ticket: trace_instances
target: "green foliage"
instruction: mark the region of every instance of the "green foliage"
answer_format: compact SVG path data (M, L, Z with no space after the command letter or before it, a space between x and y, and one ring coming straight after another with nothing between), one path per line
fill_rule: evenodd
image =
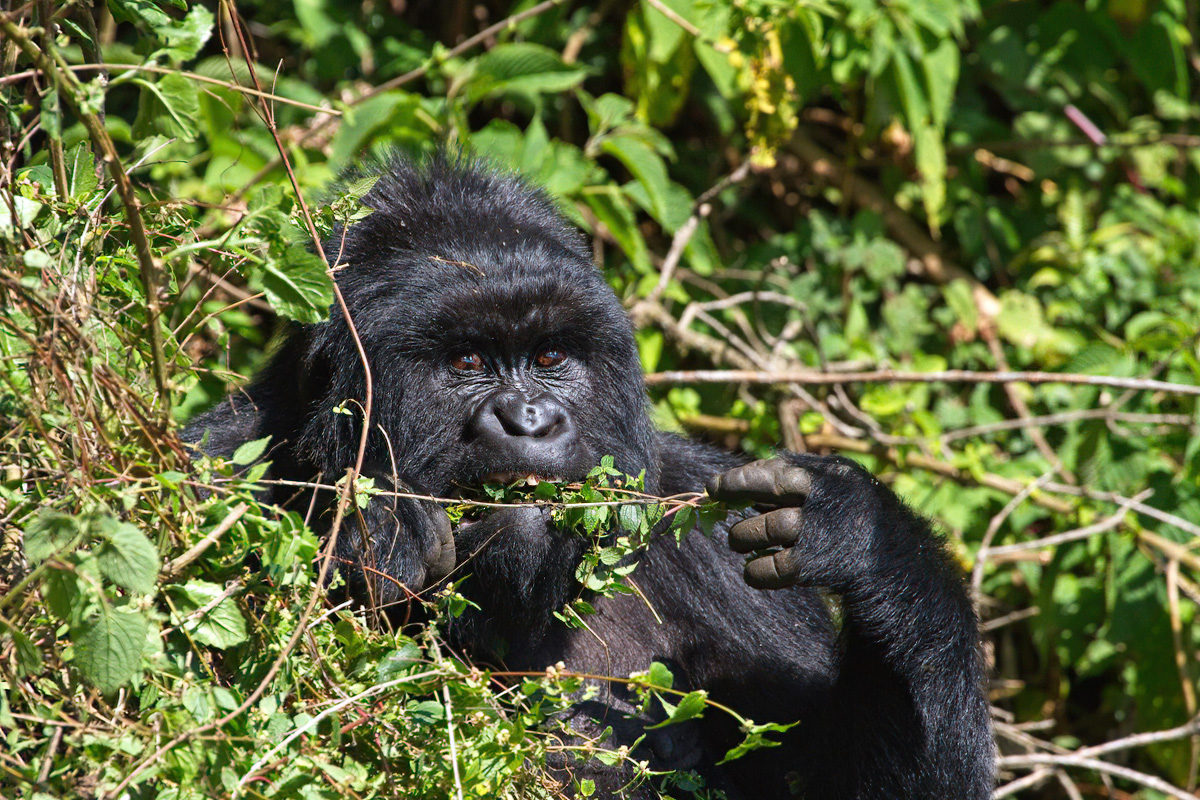
M550 797L556 784L544 771L554 714L590 685L563 667L534 676L493 673L443 652L436 626L467 602L453 590L430 603L431 628L398 632L322 599L321 544L300 516L258 503L268 441L245 444L228 463L190 460L171 429L254 371L276 320L319 321L332 305L338 230L363 216L369 178L330 188L343 168L399 147L419 154L447 141L526 174L597 240L596 258L633 313L645 368L932 372L1057 371L1083 377L1157 379L1154 391L1047 382L849 380L843 384L652 384L655 420L761 456L782 445L854 453L940 526L979 592L1001 717L1025 726L998 733L1043 753L1176 726L1195 716L1200 589L1200 420L1194 388L1200 381L1200 86L1194 12L1186 3L702 0L560 3L471 39L486 26L533 4L457 3L391 14L385 4L262 0L225 5L254 23L237 42L234 23L198 3L115 0L105 4L24 4L1 19L0 141L6 145L0 192L0 796L326 797ZM693 498L651 498L607 464L579 485L499 490L492 502L541 502L591 543L561 623L581 626L606 595L636 591L636 554L652 537L707 526L720 511ZM703 688L680 693L663 664L619 679L668 722L721 712ZM1184 735L1120 752L1123 766L1193 790L1198 751ZM633 773L665 797L712 796L694 774L656 775L631 762ZM795 720L738 721L746 736L728 758L769 742ZM568 751L570 758L632 761L599 740ZM380 490L359 479L340 483L362 503ZM1117 790L1148 799L1159 794L1121 776ZM112 163L132 179L133 204L113 181ZM1082 791L1101 779L1070 767ZM152 392L158 362L169 380Z

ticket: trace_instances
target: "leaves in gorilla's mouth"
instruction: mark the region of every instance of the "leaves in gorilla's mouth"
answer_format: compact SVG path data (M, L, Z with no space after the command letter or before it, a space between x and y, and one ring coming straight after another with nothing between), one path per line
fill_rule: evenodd
M559 477L551 477L533 473L525 473L505 471L492 473L483 479L483 483L489 485L499 484L506 487L519 486L536 486L542 482L560 483L564 480Z
M458 485L451 495L464 501L460 504L450 505L446 510L457 530L468 527L498 510L497 504L510 505L528 505L554 499L559 495L559 485L564 483L564 479L526 471L499 471L487 474L478 485Z

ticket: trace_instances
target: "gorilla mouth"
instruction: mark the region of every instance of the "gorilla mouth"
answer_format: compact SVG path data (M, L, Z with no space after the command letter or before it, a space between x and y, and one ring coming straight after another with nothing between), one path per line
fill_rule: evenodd
M488 473L470 486L461 484L452 492L452 496L467 501L461 512L461 516L455 527L456 532L464 531L479 522L498 513L519 510L533 498L521 498L521 490L530 490L544 483L565 483L566 479L554 473L524 469L522 470L499 470ZM504 487L517 490L518 494L508 498L505 502L515 504L511 507L493 507L472 505L470 501L486 501L495 502L495 496L482 488L486 487Z
M481 482L485 484L491 484L510 485L517 484L531 487L536 486L543 482L560 483L564 481L563 477L546 475L530 472L498 471L486 475Z

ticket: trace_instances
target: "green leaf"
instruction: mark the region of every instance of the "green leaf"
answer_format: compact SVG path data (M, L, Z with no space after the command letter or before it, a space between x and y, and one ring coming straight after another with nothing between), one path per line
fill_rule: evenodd
M36 675L41 669L43 663L41 654L35 643L22 631L0 619L0 632L11 636L17 658L17 666L21 674L28 675Z
M214 27L214 17L212 12L203 5L195 4L180 22L158 27L159 34L169 43L165 51L176 63L194 60L210 38Z
M43 509L27 526L24 533L24 546L26 557L31 563L38 563L49 558L61 549L68 547L76 537L81 537L85 529L84 523L76 517L51 509Z
M153 593L160 566L160 555L153 543L134 525L117 521L111 518L100 520L99 531L103 541L97 551L97 559L102 573L108 580L131 591L146 594Z
M936 231L940 226L939 221L941 212L945 204L947 167L945 151L941 131L927 124L922 123L913 131L915 160L922 179L922 199L930 229Z
M267 436L262 438L244 443L237 448L231 457L232 463L239 466L246 466L255 462L264 454L270 441L271 437Z
M62 134L62 120L58 92L52 85L46 91L42 98L41 107L41 125L46 135L52 139L61 140Z
M61 621L70 621L79 617L87 607L87 597L84 585L73 571L62 569L50 569L42 586L42 596L51 612Z
M70 150L66 157L66 170L68 178L68 191L71 197L77 199L95 191L99 183L95 169L95 162L91 151L87 144L81 143Z
M417 724L429 726L442 722L445 718L445 707L438 701L411 701L406 707L407 712Z
M959 74L959 47L953 39L942 39L931 51L927 52L921 62L928 91L930 117L935 127L944 131L953 102Z
M245 620L233 596L224 596L225 590L221 585L196 579L189 581L187 585L172 587L172 594L179 597L178 610L183 618L180 623L198 643L221 649L229 648L246 640L248 635Z
M649 669L646 674L648 684L654 688L669 689L673 687L674 677L672 672L661 662L653 661Z
M677 541L680 541L694 529L697 520L697 516L694 509L690 506L684 506L671 517L670 529L673 533Z
M649 39L648 58L656 64L665 64L671 60L684 37L685 31L678 23L664 14L646 0L641 0L640 10L644 18ZM695 0L663 0L662 5L668 8L680 18L691 21Z
M639 505L635 504L625 504L618 507L617 514L619 526L624 530L632 532L637 531L644 516Z
M605 226L635 268L642 273L652 273L648 250L645 241L637 227L637 221L626 200L612 187L607 187L603 192L589 192L584 195L584 200L599 222Z
M13 235L17 229L24 229L31 226L43 206L38 202L19 195L8 195L13 204L11 210L7 202L0 202L0 234L7 236Z
M171 73L164 76L156 83L141 79L134 80L142 89L137 116L132 127L132 133L135 138L147 138L156 134L189 142L195 140L199 126L200 107L197 87L189 78L177 73Z
M375 677L376 683L382 683L397 677L414 665L420 662L422 655L420 647L414 642L409 641L405 643L398 649L391 651L378 662Z
M157 7L157 3L152 0L109 0L108 6L110 10L117 19L131 22L140 22L153 28L168 27L172 22L171 18Z
M663 727L672 724L683 722L702 715L706 706L707 692L702 690L697 690L689 693L682 698L678 705L671 705L660 696L659 700L668 713L668 718L662 722L646 727L647 730Z
M663 157L641 139L631 136L615 136L604 139L602 146L603 151L620 160L649 195L652 212L657 220L664 222L669 218L668 189L669 180Z
M325 318L333 301L332 282L321 259L302 246L294 246L289 248L282 262L269 261L261 265L257 277L273 308L282 316L301 322L319 322Z
M723 764L729 761L735 760L754 750L779 746L781 742L767 739L764 734L770 732L782 733L795 726L798 722L788 724L768 723L759 725L751 724L744 724L743 729L747 734L745 739L736 746L728 751L718 764Z
M70 633L75 646L75 664L85 678L104 693L112 693L131 679L138 664L146 641L149 623L142 613L123 608L114 608L107 602L102 602L97 613L91 616Z
M542 45L525 42L500 44L476 60L474 72L467 88L467 96L472 103L485 97L511 93L532 96L545 93L561 93L578 86L588 74L585 68L565 64L557 52Z
M978 330L978 309L972 297L972 290L970 284L964 279L958 278L943 286L943 295L946 302L966 330L973 334Z

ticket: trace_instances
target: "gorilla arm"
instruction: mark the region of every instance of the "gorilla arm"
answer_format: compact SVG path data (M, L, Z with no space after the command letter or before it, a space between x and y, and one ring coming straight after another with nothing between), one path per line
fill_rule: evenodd
M801 733L812 731L803 744L813 769L803 778L806 796L817 800L855 798L933 798L981 800L991 795L993 753L976 618L958 572L927 523L857 464L841 457L789 454L722 472L708 480L709 495L724 501L748 501L775 509L736 523L729 531L730 547L739 552L757 554L745 567L746 582L758 589L777 589L793 585L827 588L841 597L843 616L840 660L831 692L816 713L802 720Z

